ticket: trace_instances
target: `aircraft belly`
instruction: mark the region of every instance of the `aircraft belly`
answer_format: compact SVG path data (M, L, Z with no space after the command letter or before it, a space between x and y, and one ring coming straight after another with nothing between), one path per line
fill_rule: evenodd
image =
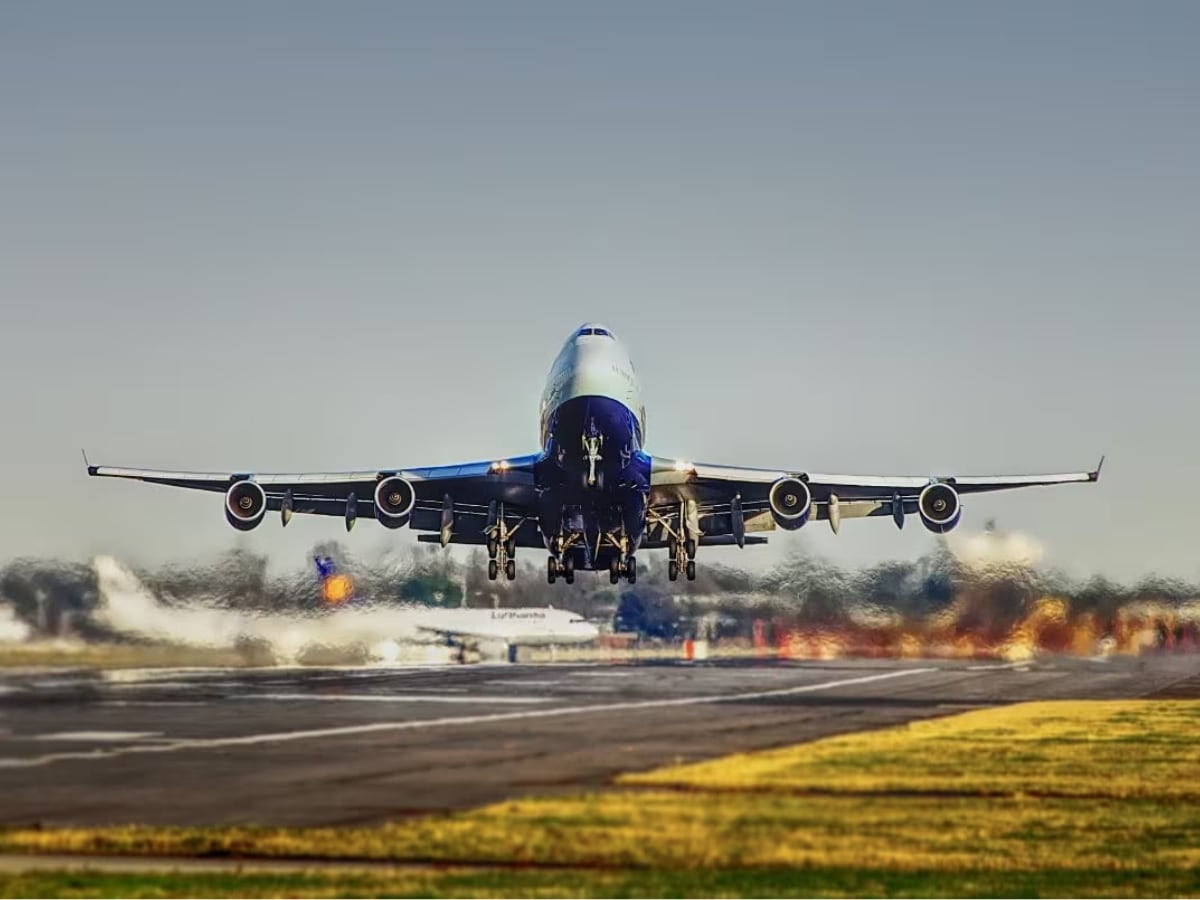
M641 426L638 414L624 403L607 396L579 396L559 405L549 419L547 455L538 472L539 522L544 537L555 538L561 533L575 536L571 552L576 569L606 569L615 550L600 536L624 532L635 550L645 526L645 508L650 482L650 458L641 451Z

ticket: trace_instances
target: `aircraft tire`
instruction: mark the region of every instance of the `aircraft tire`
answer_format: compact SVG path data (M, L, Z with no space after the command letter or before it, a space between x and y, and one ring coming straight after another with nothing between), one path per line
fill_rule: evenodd
M510 558L507 561L505 565L505 573L507 581L513 581L516 577L516 567L515 560Z
M547 582L552 585L555 584L557 576L557 563L554 556L548 557L547 572Z
M679 569L677 561L671 558L668 563L668 577L670 581L675 581L678 579Z
M493 581L497 579L499 568L497 561L494 559L490 559L488 563L488 578Z
M696 576L696 564L694 560L688 560L686 567L686 576L688 581L694 581Z

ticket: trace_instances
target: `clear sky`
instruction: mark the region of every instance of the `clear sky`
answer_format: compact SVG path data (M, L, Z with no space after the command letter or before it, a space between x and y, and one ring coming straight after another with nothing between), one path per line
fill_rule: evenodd
M85 478L78 448L102 464L203 469L316 470L426 464L495 457L535 449L540 383L562 340L582 320L603 320L625 339L645 384L650 451L712 462L828 471L979 474L1087 468L1109 454L1102 483L970 499L963 528L993 518L1044 543L1049 560L1079 574L1200 576L1200 476L1195 391L1200 378L1200 4L1190 2L618 3L68 3L8 1L0 4L0 376L4 388L0 459L0 556L114 553L139 561L182 560L241 544L296 566L314 541L343 535L339 520L308 518L238 536L223 521L220 497ZM878 520L779 536L770 549L714 552L712 559L763 566L797 545L853 563L918 555L934 541L915 521L902 532ZM363 551L414 537L362 522L347 543Z

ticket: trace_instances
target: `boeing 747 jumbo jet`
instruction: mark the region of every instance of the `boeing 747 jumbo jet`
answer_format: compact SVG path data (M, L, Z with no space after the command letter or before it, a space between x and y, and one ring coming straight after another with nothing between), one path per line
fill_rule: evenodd
M960 521L961 495L1031 486L1097 481L1101 471L1019 476L939 476L833 475L793 470L769 470L702 464L645 453L646 419L638 380L627 352L608 328L587 323L570 336L553 363L540 405L540 451L526 456L428 468L385 468L343 473L275 474L245 472L201 473L88 466L89 474L223 493L226 519L243 532L259 526L268 511L278 512L285 527L295 512L342 517L348 531L359 517L371 517L389 529L407 526L422 533L418 541L487 545L489 578L515 579L517 547L548 549L547 580L573 583L576 570L607 570L612 583L637 580L637 551L667 549L669 579L694 578L698 547L765 543L759 532L797 529L812 520L826 520L836 534L843 519L889 515L899 528L913 514L932 532L947 533Z

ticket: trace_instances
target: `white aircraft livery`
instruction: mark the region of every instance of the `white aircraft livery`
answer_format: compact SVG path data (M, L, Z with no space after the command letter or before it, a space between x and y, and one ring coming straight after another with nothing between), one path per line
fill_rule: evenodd
M638 380L628 354L611 330L591 323L572 332L552 365L540 409L540 452L520 457L424 468L384 468L342 473L272 474L247 472L203 473L88 466L89 474L223 493L226 519L237 530L257 528L268 511L278 512L284 526L295 512L343 517L348 530L359 517L370 517L388 528L408 527L422 533L417 540L487 546L489 578L515 579L517 547L548 549L547 580L573 583L576 570L607 570L612 583L637 580L637 551L667 549L669 579L694 578L698 547L766 543L760 532L797 529L811 521L826 520L836 534L843 519L889 515L899 528L913 514L931 531L945 533L959 523L962 494L1098 480L1101 468L1086 472L1015 476L937 476L837 475L710 465L654 456L645 452L646 418Z

